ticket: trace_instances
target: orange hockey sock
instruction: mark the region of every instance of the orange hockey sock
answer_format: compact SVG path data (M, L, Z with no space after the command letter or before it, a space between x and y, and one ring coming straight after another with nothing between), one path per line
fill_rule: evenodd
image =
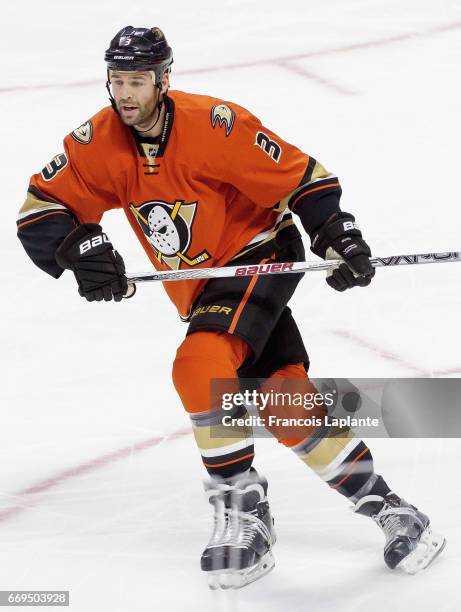
M186 337L177 352L173 367L173 382L186 410L190 414L194 436L205 466L210 475L228 478L250 469L254 455L254 447L251 427L230 427L222 425L221 397L217 390L213 397L211 379L229 379L229 392L238 392L237 370L252 351L247 344L238 337L221 331L208 330L195 332ZM222 384L218 390L222 392Z

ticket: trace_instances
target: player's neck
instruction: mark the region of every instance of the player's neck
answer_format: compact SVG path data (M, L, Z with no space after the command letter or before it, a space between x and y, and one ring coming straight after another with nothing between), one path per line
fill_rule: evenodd
M140 138L145 137L154 138L160 135L162 131L163 127L164 120L165 114L165 105L163 104L160 112L160 116L157 115L158 110L153 117L144 123L139 125L135 125L134 128L138 131ZM149 128L152 124L153 126L150 130Z

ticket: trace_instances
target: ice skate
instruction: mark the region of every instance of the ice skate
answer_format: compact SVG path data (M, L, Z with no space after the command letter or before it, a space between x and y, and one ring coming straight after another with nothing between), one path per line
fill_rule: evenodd
M214 506L214 529L210 540L201 557L201 567L208 575L210 589L240 588L264 576L274 567L272 548L276 538L267 498L267 481L252 471L245 479L231 485L213 480L206 486L210 503Z
M427 567L443 549L446 543L445 537L432 531L429 518L415 507L411 505L393 493L389 493L385 498L375 495L366 496L359 500L354 508L355 512L371 517L381 528L385 534L386 540L384 551L384 559L389 568L394 569L398 567L407 573L414 574Z

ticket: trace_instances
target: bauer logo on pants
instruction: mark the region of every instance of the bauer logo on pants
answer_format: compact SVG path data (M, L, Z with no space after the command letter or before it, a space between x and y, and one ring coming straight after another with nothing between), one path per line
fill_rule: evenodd
M201 306L198 307L192 312L191 319L199 315L205 314L207 312L211 313L224 314L228 316L232 313L233 309L232 307L224 306L220 304L215 304L217 305Z
M177 200L172 204L158 200L146 202L139 206L130 205L131 210L153 249L159 262L174 270L180 269L182 262L191 267L210 259L210 255L206 250L192 255L188 252L192 239L192 227L196 212L197 202L187 204L182 200Z

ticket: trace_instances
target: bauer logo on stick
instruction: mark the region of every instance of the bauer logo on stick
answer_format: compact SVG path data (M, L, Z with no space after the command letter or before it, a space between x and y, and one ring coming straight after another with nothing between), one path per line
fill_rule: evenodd
M281 272L287 272L293 270L293 263L289 262L284 263L278 263L259 265L252 265L241 267L236 268L235 272L235 276L241 276L261 274L265 274Z

